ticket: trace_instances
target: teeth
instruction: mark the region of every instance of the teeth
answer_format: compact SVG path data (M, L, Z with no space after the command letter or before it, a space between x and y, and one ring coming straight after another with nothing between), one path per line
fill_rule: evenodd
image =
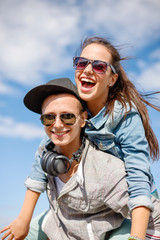
M64 131L63 133L53 133L56 135L60 135L58 136L64 135Z
M82 78L81 81L85 82L94 83L94 81L90 79Z

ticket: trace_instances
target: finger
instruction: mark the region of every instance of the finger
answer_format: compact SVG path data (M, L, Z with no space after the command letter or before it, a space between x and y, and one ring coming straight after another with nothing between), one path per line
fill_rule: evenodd
M11 231L7 231L2 237L1 240L3 240L11 234Z
M10 228L10 225L9 225L5 227L1 230L0 229L0 233L2 233Z
M7 239L10 240L14 239L14 235L11 234L9 238Z

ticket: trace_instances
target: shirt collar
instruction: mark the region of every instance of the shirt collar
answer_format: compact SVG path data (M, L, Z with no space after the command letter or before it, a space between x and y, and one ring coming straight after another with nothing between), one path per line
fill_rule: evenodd
M106 114L106 107L104 106L99 112L96 116L92 117L91 115L91 117L88 121L87 119L87 122L90 123L97 129L103 125L107 120L109 116L110 115Z

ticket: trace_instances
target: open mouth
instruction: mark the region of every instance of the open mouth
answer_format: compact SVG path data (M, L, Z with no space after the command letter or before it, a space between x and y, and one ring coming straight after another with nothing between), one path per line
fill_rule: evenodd
M88 79L84 78L86 79L82 78L81 81L82 88L83 87L89 89L94 87L95 86L95 82L92 80Z

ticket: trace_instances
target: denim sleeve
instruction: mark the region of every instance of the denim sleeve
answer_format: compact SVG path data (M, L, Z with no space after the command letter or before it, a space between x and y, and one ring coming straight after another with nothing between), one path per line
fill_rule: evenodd
M48 141L48 137L45 137L41 142L37 150L35 155L35 159L32 166L30 173L25 182L25 186L29 189L40 193L45 191L46 189L47 182L47 178L45 172L42 170L40 160L41 162L41 158L44 147Z
M128 205L131 211L136 207L141 206L146 206L152 210L153 206L151 199L151 190L152 176L150 170L150 159L148 142L146 138L144 129L139 113L135 111L130 111L127 115L125 119L120 122L117 126L115 131L117 143L121 146L122 156L125 164L125 168L127 173L127 177L126 177L128 185L129 196L129 201Z

